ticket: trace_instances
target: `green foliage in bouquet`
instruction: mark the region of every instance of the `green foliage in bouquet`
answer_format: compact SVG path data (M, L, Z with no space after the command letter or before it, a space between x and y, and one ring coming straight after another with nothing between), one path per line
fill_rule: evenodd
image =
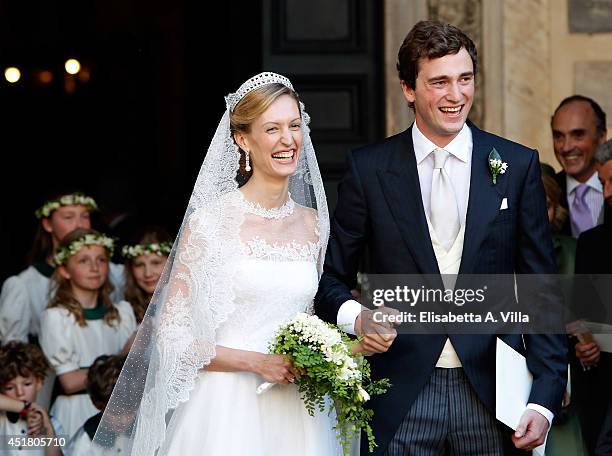
M271 347L271 353L286 355L298 370L304 369L306 372L295 380L308 412L312 416L317 408L323 413L325 409L325 396L327 395L335 405L337 420L336 430L345 454L349 454L351 440L363 429L368 439L369 451L373 451L376 445L374 436L369 423L374 413L371 409L365 408L364 404L371 396L385 393L390 386L389 379L371 380L369 362L361 355L352 355L351 347L355 342L335 326L324 322L315 316L300 313L278 331Z

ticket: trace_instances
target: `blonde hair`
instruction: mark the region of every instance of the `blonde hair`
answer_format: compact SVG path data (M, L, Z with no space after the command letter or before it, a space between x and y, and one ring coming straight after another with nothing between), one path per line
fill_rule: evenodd
M230 130L233 135L238 132L243 133L249 133L252 123L268 109L277 99L283 95L289 95L295 100L299 108L299 98L296 92L284 85L279 83L271 83L253 90L245 95L238 103L232 112L230 112ZM252 171L246 171L245 167L246 153L239 147L240 156L239 163L239 170L246 180L252 175Z
M52 233L47 232L43 227L42 218L38 222L37 231L36 231L32 247L27 257L27 263L31 264L38 261L46 261L49 256L53 254L53 240ZM60 199L62 196L71 194L82 193L82 192L72 189L67 189L66 191L51 194L45 201ZM54 211L44 218L50 219Z
M52 277L55 292L48 305L49 308L60 307L66 309L74 316L76 321L79 326L83 327L87 325L82 306L73 293L70 280L63 277L59 272L57 267ZM107 276L106 280L99 290L99 299L102 303L106 311L104 321L110 326L120 323L120 316L116 308L110 299L110 295L114 288ZM78 228L73 231L64 237L60 243L58 249L69 246L74 241L79 239L88 234L99 235L96 230ZM106 253L108 260L108 252L105 248Z
M562 190L554 178L547 174L542 174L542 180L547 198L551 201L553 208L553 217L551 224L553 230L557 231L561 230L568 216L568 212L561 204Z
M125 262L125 267L124 271L126 280L125 287L124 297L132 306L137 322L141 323L144 318L149 302L148 294L142 289L138 285L132 271L133 262L134 258L127 258ZM146 244L159 243L172 240L167 231L161 227L148 227L143 230L141 235L136 238L135 244Z

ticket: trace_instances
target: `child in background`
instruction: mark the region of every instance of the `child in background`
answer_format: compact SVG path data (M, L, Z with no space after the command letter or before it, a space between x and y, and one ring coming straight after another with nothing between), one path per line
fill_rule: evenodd
M148 306L172 248L172 241L168 233L162 227L146 227L134 237L134 243L123 247L122 253L125 258L125 299L132 305L138 324L142 322Z
M54 272L53 253L65 235L78 228L91 229L91 213L98 209L94 199L81 193L59 195L45 202L36 212L39 224L30 256L31 265L18 275L10 277L4 282L0 296L0 341L5 343L11 340L19 340L25 342L37 340L40 328L40 316L46 308L52 293L50 280ZM123 266L111 264L111 282L117 287L113 297L121 297L123 292Z
M110 298L111 285L108 280L109 262L113 249L113 240L93 230L77 229L64 237L54 258L58 266L53 278L56 291L41 319L41 346L58 378L58 386L61 391L50 410L64 428L68 436L72 437L78 428L90 417L96 414L97 410L86 392L88 366L100 355L120 353L136 327L135 317L130 304L124 301L113 303Z
M33 402L41 388L48 368L48 364L42 352L36 345L16 341L12 341L0 348L0 411L0 450L0 454L8 456L23 454L23 450L28 450L28 454L34 456L58 456L62 454L61 447L67 443L60 424L52 417L48 415L45 408ZM27 442L27 437L44 437L49 444L44 446L31 447Z
M76 433L69 444L67 453L72 456L92 456L113 454L112 448L105 448L93 443L94 436L101 420L104 409L109 400L122 368L125 358L121 356L114 356L104 355L97 358L92 365L89 370L87 378L87 391L92 402L100 412L88 419ZM122 438L118 434L116 438Z
M51 278L54 272L53 253L65 235L77 228L91 229L91 213L98 209L94 199L79 192L58 194L46 201L35 213L39 222L29 260L30 266L17 275L7 278L2 287L0 295L0 343L5 343L11 340L38 343L41 314L46 308L53 292ZM110 264L111 281L115 287L113 294L114 300L120 300L123 295L123 265ZM36 401L46 407L50 405L51 394L55 375L50 371Z

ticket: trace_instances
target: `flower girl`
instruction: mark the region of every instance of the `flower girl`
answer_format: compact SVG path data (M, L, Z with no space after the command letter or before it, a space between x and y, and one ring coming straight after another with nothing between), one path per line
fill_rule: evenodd
M168 233L162 227L148 227L135 237L135 243L123 246L122 253L125 258L125 300L131 304L138 323L141 323L154 292L158 281L162 273L172 246L172 242Z
M0 297L0 342L5 343L11 340L36 342L40 331L40 316L46 307L52 292L50 288L54 268L52 255L64 236L77 228L91 229L91 213L97 209L97 205L93 197L78 193L60 194L46 201L35 213L39 223L30 256L31 265L19 274L8 278L3 285ZM122 296L123 280L123 266L110 263L111 281L115 287L114 297L118 299Z
M40 316L47 306L52 293L51 287L54 268L52 256L54 250L65 235L77 228L89 229L91 225L91 213L97 210L97 204L93 198L84 194L76 192L74 193L59 193L48 200L34 212L39 221L37 230L29 257L30 266L17 275L10 277L4 282L0 296L0 342L4 343L13 340L38 344L40 328ZM46 375L43 386L37 395L37 402L49 408L55 376L51 370ZM110 264L111 280L116 287L115 295L117 298L121 296L123 284L123 265Z
M58 378L58 386L61 391L50 410L63 426L69 438L89 418L98 412L85 390L89 365L100 355L120 353L136 327L134 314L129 303L122 301L114 304L110 298L111 285L108 280L109 262L113 249L113 240L93 230L77 229L63 238L54 257L57 268L54 274L55 293L41 319L41 346Z

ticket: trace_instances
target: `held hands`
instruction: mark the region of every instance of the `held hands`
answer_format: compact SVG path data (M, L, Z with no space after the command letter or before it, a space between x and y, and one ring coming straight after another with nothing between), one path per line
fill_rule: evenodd
M516 448L530 451L544 443L547 433L549 427L549 423L546 417L534 410L530 409L526 409L520 420L516 430L512 436L512 440Z
M258 361L258 366L256 370L256 373L262 376L267 382L285 384L293 383L297 377L305 372L303 371L297 371L293 365L292 361L288 360L285 356L276 354L259 354L261 355Z
M592 341L590 342L578 342L575 346L575 352L576 356L581 363L585 368L595 367L599 361L600 357L600 351L599 347L596 342Z
M374 353L384 353L389 349L397 336L397 332L394 328L392 323L382 321L384 315L398 315L399 313L396 309L385 307L381 307L374 310L364 311L360 313L355 322L355 333L363 338L361 342L354 347L353 352L362 352L366 355L370 355Z

